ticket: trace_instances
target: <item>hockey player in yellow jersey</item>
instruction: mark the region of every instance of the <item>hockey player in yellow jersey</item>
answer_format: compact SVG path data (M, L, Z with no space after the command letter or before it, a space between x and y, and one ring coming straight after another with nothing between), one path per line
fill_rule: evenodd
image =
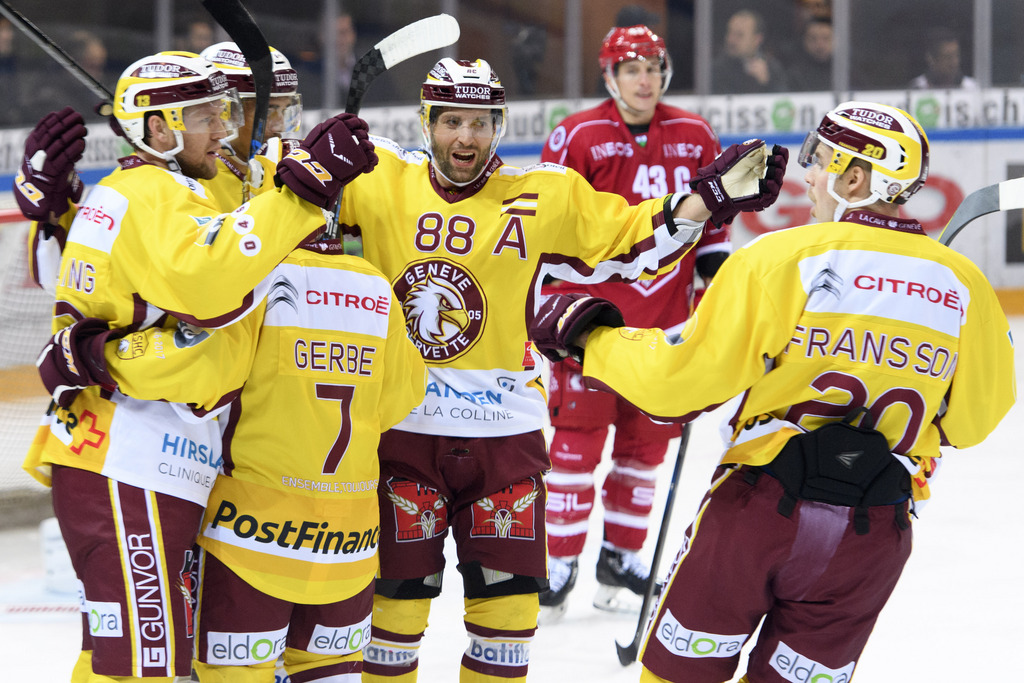
M236 136L225 142L217 155L218 173L214 178L204 181L204 185L216 195L222 195L229 206L235 206L250 197L244 195L242 185L248 173L256 175L256 190L260 187L259 177L264 167L258 163L249 164L255 111L255 86L251 69L236 44L232 42L221 42L204 49L199 55L210 62L227 77L229 85L237 90L243 110L243 121ZM280 156L282 139L287 138L284 152L290 151L289 143L298 132L301 124L302 107L297 75L286 56L271 46L273 78L265 132L267 150L263 153L277 160Z
M426 628L431 599L440 594L444 563L443 544L451 528L455 538L465 597L465 624L470 638L461 665L461 681L525 680L539 608L538 591L546 587L543 472L550 468L542 430L547 408L540 378L542 361L529 342L525 322L537 301L544 274L567 280L638 279L669 269L693 245L709 215L720 223L741 210L763 209L777 197L785 158L759 141L731 148L705 180L716 184L718 201L700 194L659 197L631 207L621 196L595 191L577 172L551 163L525 169L504 166L495 151L506 125L505 90L487 62L443 59L433 67L421 88L421 123L427 152L406 152L390 141L373 137L381 160L374 170L345 187L338 216L342 230L362 236L363 255L390 279L407 320L408 332L427 364L429 376L425 400L381 439L381 567L375 590L372 640L364 654L363 681L416 681L419 643Z
M918 222L901 216L898 208L925 183L928 173L928 141L919 124L904 111L881 104L853 101L837 105L808 136L800 155L816 224L762 236L730 256L677 341L658 330L589 326L578 311L615 315L603 300L551 298L530 328L537 345L553 355L582 355L585 384L614 391L658 419L687 420L736 396L725 453L679 554L644 645L642 681L718 682L732 679L744 643L762 622L745 671L751 681L794 680L794 667L816 680L849 681L879 613L895 586L911 550L911 521L928 498L940 463L940 446L967 447L983 442L1015 402L1013 349L1008 324L990 283L970 260L926 236Z
M296 72L282 53L271 47L273 78L266 128L265 151L249 163L255 111L255 87L251 70L235 43L223 42L211 46L199 54L227 76L228 86L236 89L241 103L242 119L235 132L229 134L215 154L217 173L211 178L197 178L223 212L230 211L268 185L262 183L268 172L272 175L273 165L298 142L292 138L300 129L302 108ZM15 196L24 215L33 222L28 238L30 275L36 283L53 293L62 250L83 189L80 178L74 167L85 148L86 130L82 116L69 107L42 118L26 141L25 157L14 186Z
M241 105L223 74L196 54L160 53L131 64L120 79L115 93L114 116L137 151L91 191L73 219L61 263L54 314L53 350L71 360L78 346L154 326L172 328L171 343L185 346L203 343L203 328L229 324L256 306L273 283L260 284L287 254L323 225L323 210L335 203L343 184L376 162L364 122L354 117L338 116L319 125L293 153L268 170L266 192L233 211L226 211L197 180L214 177L220 140L237 130ZM82 364L69 374L48 372L41 358L40 373L55 399L25 461L26 470L53 487L55 512L84 590L83 610L103 615L99 630L84 628L83 651L73 675L73 681L187 676L191 669L192 639L191 598L180 589L191 582L194 538L222 456L218 422L193 420L188 409L171 403L139 400L123 395L105 371ZM222 369L237 388L245 381L248 358L239 358ZM345 162L333 156L325 141L332 133L344 148ZM61 329L84 318L101 319L102 323Z
M225 329L205 330L202 344L176 345L167 330L152 327L106 343L103 358L78 357L76 361L104 367L121 392L134 398L187 402L202 408L218 405L221 393L236 393L225 369L233 358L253 359L244 387L224 417L223 467L214 484L201 528L195 661L200 681L273 681L275 663L282 654L287 674L309 681L360 673L363 647L369 636L373 578L376 572L379 525L377 444L381 433L405 417L424 397L425 363L406 335L404 318L386 278L364 260L343 254L340 241L312 242L293 252L270 274L271 292L251 314ZM237 643L267 641L267 648L236 648Z

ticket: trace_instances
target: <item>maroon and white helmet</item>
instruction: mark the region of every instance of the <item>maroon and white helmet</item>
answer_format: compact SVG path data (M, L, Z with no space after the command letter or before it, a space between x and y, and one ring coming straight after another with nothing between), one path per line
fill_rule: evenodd
M614 27L606 35L599 54L599 63L602 70L611 77L610 84L606 81L606 86L614 99L619 100L620 96L614 80L616 66L624 62L634 60L658 63L662 79L660 95L664 95L668 88L673 74L671 60L668 54L664 40L643 24L629 27Z
M234 42L227 41L214 44L205 49L199 54L227 76L229 84L237 90L241 99L255 98L255 86L251 69L241 51ZM273 78L271 93L272 98L288 97L288 102L281 110L284 119L283 130L287 132L295 132L300 129L302 108L301 97L298 91L298 78L297 73L288 60L281 52L271 46L270 51L272 60Z
M115 91L113 114L131 143L138 148L168 161L184 148L182 133L220 133L222 129L226 138L236 134L243 121L242 109L238 94L221 71L195 53L185 52L162 52L138 60L124 71L118 81ZM145 120L147 112L160 112L176 139L176 148L160 153L145 142ZM198 110L199 105L207 105L210 110L194 120L190 114Z
M799 164L806 168L818 163L829 172L828 193L840 203L836 210L836 221L848 209L867 205L879 201L898 205L904 203L924 185L929 171L929 146L926 134L916 120L905 111L891 106L871 102L849 101L840 104L825 115L817 129L807 134L798 157ZM868 163L871 168L870 195L866 199L851 203L842 200L834 190L835 180L846 171L854 158ZM830 149L830 159L817 159L816 151L820 143Z
M442 108L472 108L492 110L495 130L490 146L490 157L494 154L499 140L506 133L507 109L505 102L505 90L496 74L485 60L458 60L443 57L429 72L421 88L421 102L420 117L423 136L428 154L432 148L430 124L436 120Z
M238 90L240 97L255 97L255 87L251 70L243 54L234 42L220 42L205 48L199 55L212 63L227 76L230 85ZM271 46L270 51L272 59L273 76L272 95L292 95L298 93L298 76L287 58L279 51Z

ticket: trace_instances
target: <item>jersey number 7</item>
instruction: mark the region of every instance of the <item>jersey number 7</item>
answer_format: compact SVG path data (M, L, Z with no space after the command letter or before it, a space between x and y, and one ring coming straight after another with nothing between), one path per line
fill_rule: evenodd
M338 468L351 440L352 431L351 408L355 387L351 385L317 384L315 388L317 399L340 401L341 422L338 434L325 459L322 471L323 475L334 475Z

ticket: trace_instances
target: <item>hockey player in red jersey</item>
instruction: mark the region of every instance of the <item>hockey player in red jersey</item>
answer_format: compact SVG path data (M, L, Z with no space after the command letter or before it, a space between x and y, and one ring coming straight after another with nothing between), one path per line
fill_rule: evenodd
M663 462L671 438L681 436L679 425L654 422L618 396L583 388L578 364L569 360L552 365L548 408L554 432L549 450L553 468L546 477L551 586L541 594L542 618L550 622L564 614L567 596L574 586L591 512L596 505L594 477L611 424L615 427L611 469L603 483L604 532L596 572L600 587L593 604L606 610L631 606L619 593L624 588L642 597L650 571L637 555L646 538L655 490L656 467ZM718 138L702 117L659 101L669 85L673 68L663 40L644 25L614 28L605 36L599 59L610 98L593 108L571 115L552 131L542 152L541 160L562 164L579 172L598 190L619 194L632 204L670 192L684 192L690 179L721 152ZM708 283L731 250L727 226L708 223L699 242L672 271L653 280L624 283L597 283L585 287L557 281L544 289L546 293L584 292L614 301L623 312L629 325L679 331L695 298L694 271Z
M649 414L684 421L738 396L724 429L729 438L710 487L685 538L647 634L641 657L643 682L719 683L733 678L744 644L761 624L742 681L850 681L879 614L895 586L912 549L912 520L928 497L941 460L940 446L966 448L984 441L1015 402L1014 352L1009 326L992 286L970 260L927 236L918 221L901 216L899 208L927 180L929 153L925 132L907 112L877 103L852 101L837 105L806 138L800 157L816 224L767 234L733 253L677 339L657 330L587 324L577 312L614 318L614 305L604 299L551 297L530 329L539 348L555 357L568 352L582 359L584 383L614 391Z

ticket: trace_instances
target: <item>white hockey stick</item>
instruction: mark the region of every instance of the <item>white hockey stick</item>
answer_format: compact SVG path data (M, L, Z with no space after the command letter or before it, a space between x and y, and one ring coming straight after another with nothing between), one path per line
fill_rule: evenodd
M348 113L358 114L362 99L373 80L382 73L397 64L414 56L450 45L456 42L460 35L460 27L455 18L446 14L440 14L416 21L394 32L379 42L359 59L354 66L345 108Z
M383 39L361 57L354 66L345 108L346 113L358 114L362 100L374 79L395 65L414 56L456 43L460 35L460 28L456 18L446 14L439 14L416 21L403 27ZM341 202L340 195L332 221L328 221L326 236L333 239L339 235L337 223Z
M990 213L1024 208L1024 178L1016 178L1003 181L977 190L968 195L958 207L952 216L939 237L939 242L947 246L965 226L977 218Z

